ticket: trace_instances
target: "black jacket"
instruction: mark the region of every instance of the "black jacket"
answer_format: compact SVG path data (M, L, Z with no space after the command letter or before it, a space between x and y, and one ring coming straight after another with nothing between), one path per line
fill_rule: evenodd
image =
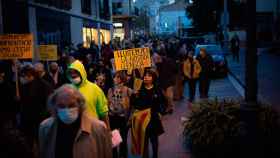
M48 96L52 93L53 90L51 85L44 80L39 78L35 78L34 80L29 83L23 85L21 91L20 95L21 109L21 117L22 125L24 126L28 124L29 125L34 125L39 126L39 123L45 119L49 116L46 105L47 100Z
M158 77L159 82L159 86L163 89L165 89L173 85L175 85L175 80L177 72L176 64L175 63L172 59L163 57L161 63L156 64L158 73L159 73L159 79Z
M202 77L207 76L205 77L210 77L212 75L214 66L214 62L213 59L211 55L208 55L204 58L202 58L199 54L196 59L198 60L201 66L201 71L200 76Z
M156 87L153 88L149 90L142 86L143 87L139 90L139 94L137 95L132 95L131 104L132 102L133 109L140 110L144 110L150 108L151 108L151 119L149 125L151 132L157 135L159 135L163 133L164 132L162 124L160 118L160 113L164 112L164 109L161 109L165 106L164 97L160 89Z
M18 111L18 106L16 105L15 96L16 89L13 85L6 81L2 82L4 83L0 83L0 93L1 109L0 115L1 120L2 118L6 120L15 120L16 118L16 114Z

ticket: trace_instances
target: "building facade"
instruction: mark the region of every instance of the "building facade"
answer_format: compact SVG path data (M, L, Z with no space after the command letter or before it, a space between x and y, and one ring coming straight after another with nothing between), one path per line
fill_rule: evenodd
M89 47L90 43L93 42L100 46L102 42L108 43L111 39L113 27L112 25L111 8L112 8L110 0L1 0L2 11L0 15L0 22L2 16L2 33L33 33L35 42L37 44L56 44L60 47L68 46L71 43L75 45L82 44L86 47Z
M189 3L184 0L178 0L171 4L164 6L160 7L159 12L159 20L157 28L157 32L158 34L167 35L175 35L180 36L183 29L186 29L191 27L191 20L187 17L186 12L186 8Z
M280 0L269 0L271 1L263 0L257 0L256 7L257 15L257 38L261 41L273 41L277 40L280 41Z
M127 39L131 39L133 38L134 22L133 22L138 15L138 9L135 7L134 2L133 0L112 0L112 10L113 20L114 32L113 36L114 38L118 38L120 40Z

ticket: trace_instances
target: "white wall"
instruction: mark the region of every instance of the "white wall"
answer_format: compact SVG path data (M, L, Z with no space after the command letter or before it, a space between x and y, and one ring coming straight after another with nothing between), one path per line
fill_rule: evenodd
M83 24L83 20L78 18L70 17L70 24L71 36L71 40L74 44L75 45L76 45L83 42L83 37L82 30ZM78 15L81 14L81 1L79 0L72 0L72 7L71 12Z
M189 26L191 25L191 21L186 16L185 11L169 11L167 12L162 12L160 13L159 22L159 33L167 32L172 33L176 33L178 29L178 23L179 17L184 17L186 18L182 18L184 24L189 24ZM167 23L167 28L166 26Z
M83 24L83 20L79 18L70 17L70 21L71 35L71 40L74 44L75 45L76 45L83 42L83 37L82 30Z
M29 7L28 10L29 26L29 30L31 34L32 32L33 36L34 43L36 46L37 42L37 28L36 13L36 9L32 7Z
M71 11L73 14L77 14L77 15L81 14L81 1L79 0L72 0L72 7Z

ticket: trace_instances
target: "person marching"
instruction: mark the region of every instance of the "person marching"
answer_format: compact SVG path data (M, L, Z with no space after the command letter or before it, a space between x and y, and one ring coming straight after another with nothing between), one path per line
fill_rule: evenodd
M144 81L142 86L139 91L134 94L132 98L132 104L135 111L133 112L131 121L132 121L131 135L132 137L132 155L138 155L144 158L148 158L149 156L148 147L149 149L149 139L152 145L153 154L153 158L158 158L158 136L164 133L164 131L160 117L160 112L164 112L162 111L161 106L164 102L164 97L160 89L155 85L156 78L156 74L152 69L147 69L144 74Z
M190 51L186 59L183 64L183 70L184 74L187 79L189 86L189 102L193 102L194 98L195 98L196 86L197 81L199 77L199 75L201 71L201 67L198 60L193 57L194 54L193 51Z
M107 99L104 93L101 88L96 85L96 84L91 82L87 80L87 74L83 64L80 61L76 60L69 67L67 71L67 76L70 81L72 84L74 86L82 93L85 98L86 102L86 111L89 115L101 120L105 122L108 128L109 128L109 124L108 109Z
M86 111L86 101L83 95L72 85L67 84L55 90L53 94L48 98L48 107L52 115L48 118L43 121L40 125L39 132L39 152L41 158L112 158L112 151L111 153L112 143L110 131L105 124L105 123L92 116L88 115Z
M110 126L112 130L118 129L120 132L123 142L120 144L119 153L116 148L113 149L113 157L116 158L126 158L127 156L127 143L128 125L128 121L130 113L130 97L132 93L132 90L123 84L126 82L126 75L124 71L117 71L114 76L113 81L114 79L114 87L110 88L108 91L108 95L109 114Z

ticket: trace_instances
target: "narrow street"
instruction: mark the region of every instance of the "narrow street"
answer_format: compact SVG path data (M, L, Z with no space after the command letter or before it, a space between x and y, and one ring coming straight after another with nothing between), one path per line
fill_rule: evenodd
M163 124L165 129L165 133L160 137L159 142L159 158L189 158L191 157L189 152L185 149L184 148L182 131L183 133L183 127L181 118L187 115L188 106L187 108L188 102L187 100L188 96L188 87L186 83L185 85L185 89L184 93L185 99L181 101L176 102L176 105L174 113L172 115L168 115L163 117ZM211 82L210 91L210 96L213 100L216 96L219 99L224 99L231 98L240 99L241 97L237 90L234 87L228 78L223 78L225 79L218 79ZM196 96L198 100L199 97L198 86L197 88L197 92ZM129 158L135 158L130 155ZM130 147L130 139L128 143ZM151 157L152 153L150 152ZM151 152L151 147L150 150Z

